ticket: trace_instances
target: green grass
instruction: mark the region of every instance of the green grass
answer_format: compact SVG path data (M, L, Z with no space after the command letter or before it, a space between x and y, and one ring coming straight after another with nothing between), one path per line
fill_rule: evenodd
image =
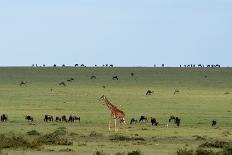
M232 123L231 119L232 109L232 68L195 68L191 69L177 68L73 68L69 67L61 68L40 68L23 67L7 68L0 68L0 114L6 113L9 117L9 122L4 123L0 123L0 134L10 134L27 135L27 131L36 130L40 133L45 134L55 131L58 127L65 127L68 133L77 133L77 136L72 136L74 143L72 146L67 146L45 145L43 149L39 151L30 151L30 153L39 154L48 153L61 154L68 148L74 150L76 154L85 155L92 155L97 151L101 151L112 154L119 152L129 152L140 149L145 155L162 154L175 154L177 149L183 146L187 145L194 148L203 142L195 139L194 135L204 136L208 139L215 139L228 140L232 138ZM110 114L107 108L99 101L99 97L103 94L107 96L112 103L116 105L126 113L126 119L128 124L126 129L119 130L117 134L121 134L124 136L130 136L137 134L145 139L145 141L111 141L110 137L115 134L114 131L109 132L107 127ZM81 123L44 123L43 118L44 114L50 114L55 116L68 115L80 115L81 119ZM160 122L160 126L156 127L152 127L149 123L130 126L129 122L132 117L139 119L139 115L145 115L149 117L155 117ZM178 128L173 125L169 125L169 129L165 127L170 115L175 115L181 117L181 126ZM57 85L59 82L68 80L71 76L76 79L65 87ZM23 119L25 115L31 115L35 118L35 123L30 123ZM4 149L3 151L15 154L22 152L27 153L28 151L22 150ZM212 128L210 125L213 119L217 120L218 124L216 128ZM148 89L154 90L154 95L146 96L145 94ZM19 81L28 81L28 85L19 87ZM98 132L100 136L93 137L89 136L92 131ZM111 77L118 74L119 80L112 80ZM90 80L90 75L94 75L98 78L95 80ZM173 96L174 89L181 91ZM131 71L135 73L134 77L130 76ZM73 154L72 151L64 154ZM104 84L107 88L101 88ZM52 87L53 91L49 91Z

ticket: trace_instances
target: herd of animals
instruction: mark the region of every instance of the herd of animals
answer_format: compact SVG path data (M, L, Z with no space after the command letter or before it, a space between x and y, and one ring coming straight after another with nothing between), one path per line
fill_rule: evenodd
M80 117L78 116L71 115L68 117L64 115L60 116L62 117L58 116L54 117L51 115L47 115L47 113L44 117L43 121L46 122L54 122L52 121L61 122L80 122ZM1 117L1 122L7 122L8 120L9 119L7 114L2 114ZM25 120L32 122L34 121L34 117L30 115L26 115L25 118Z
M54 122L52 121L61 122L80 122L80 118L79 116L75 116L69 115L71 116L67 117L64 115L60 117L58 116L54 117L51 115L47 115L47 113L44 117L43 121L46 122ZM138 122L136 118L131 118L130 122L131 126L132 124L143 123L147 123L148 121L148 117L143 115L141 116L140 117ZM172 116L169 117L168 122L170 122L165 125L168 127L168 124L173 122L177 127L179 127L181 122L181 119L178 117L172 115ZM156 118L151 117L150 120L151 125L154 126L158 126L159 124L159 123L156 119ZM8 121L8 117L7 114L2 114L1 117L1 122L5 122ZM25 120L33 122L34 120L33 116L27 115L26 117L25 115ZM152 90L147 90L145 94L146 95L150 95L154 94L154 91ZM27 85L27 81L21 81L19 84L20 87L24 85ZM60 86L66 86L66 82L64 81L62 81L57 84ZM211 126L215 126L217 123L217 121L212 119ZM93 80L98 78L94 75L93 75L89 77L92 81ZM112 77L112 80L119 80L118 76L117 75ZM75 79L71 77L65 81L70 82L71 82ZM174 89L174 96L176 93L180 93L180 90L176 89ZM133 72L130 73L130 74L132 78L135 74ZM101 86L104 88L105 88L105 86ZM51 91L53 90L51 87Z

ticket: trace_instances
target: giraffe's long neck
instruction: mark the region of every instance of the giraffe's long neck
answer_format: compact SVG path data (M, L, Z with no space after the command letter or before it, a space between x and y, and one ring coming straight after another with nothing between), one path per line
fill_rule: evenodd
M118 108L112 104L106 97L104 100L104 101L109 109L112 110L114 108Z

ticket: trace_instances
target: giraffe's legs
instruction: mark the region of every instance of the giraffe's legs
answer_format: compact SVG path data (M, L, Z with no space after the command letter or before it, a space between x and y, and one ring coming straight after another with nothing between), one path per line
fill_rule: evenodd
M118 131L117 128L116 123L117 121L115 117L114 121L115 119L115 132Z
M110 130L111 126L111 118L109 121L108 128L109 126L109 132L111 129Z

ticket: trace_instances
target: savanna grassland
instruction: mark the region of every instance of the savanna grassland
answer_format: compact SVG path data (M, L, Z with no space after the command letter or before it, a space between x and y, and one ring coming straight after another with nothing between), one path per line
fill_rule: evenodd
M136 68L95 68L53 67L49 68L15 67L2 67L0 70L0 114L7 114L9 121L0 123L0 134L5 136L17 138L22 137L28 141L39 139L45 135L57 132L62 132L58 136L66 138L71 143L54 143L46 142L39 144L39 147L34 147L8 146L2 147L1 143L6 144L0 136L0 142L1 152L11 154L65 154L92 155L99 151L106 154L114 155L117 153L125 154L135 150L139 150L145 155L159 155L176 154L177 149L182 147L195 148L199 145L207 141L215 140L224 141L230 141L232 137L232 68L144 68L140 67ZM117 132L112 131L108 132L108 122L110 117L110 113L106 106L101 103L99 99L103 94L107 96L110 101L126 113L126 117L127 125L125 129L121 129ZM55 116L68 115L79 115L81 119L80 123L52 122L46 123L42 121L45 114L49 114ZM131 117L139 119L142 114L149 117L155 117L159 123L158 127L151 126L150 122L133 125L129 124ZM171 114L181 118L181 123L180 128L170 122L168 129L166 125ZM29 122L24 119L25 115L30 115L34 117L35 122ZM148 89L154 90L154 95L146 96L145 94ZM40 135L29 135L28 132L35 129ZM27 81L27 85L20 87L19 85L20 81ZM216 127L211 127L211 122L213 119L217 121ZM67 86L59 86L58 83L64 80ZM95 75L98 79L90 80L90 75ZM114 75L118 76L120 80L111 80ZM76 80L70 82L65 81L71 77ZM174 95L175 88L181 91ZM135 76L130 76L132 71Z

